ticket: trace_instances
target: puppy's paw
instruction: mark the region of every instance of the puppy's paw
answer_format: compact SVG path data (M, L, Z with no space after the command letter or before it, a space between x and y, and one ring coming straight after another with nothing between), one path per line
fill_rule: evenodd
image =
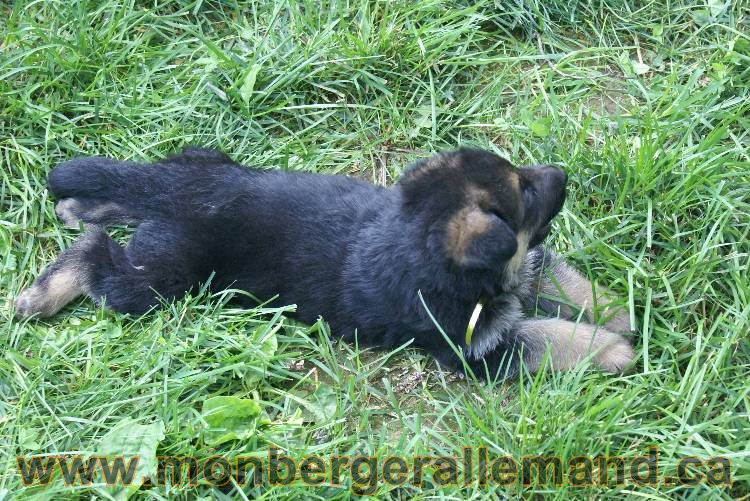
M21 292L15 301L15 315L19 318L27 318L33 315L37 315L41 317L50 316L43 293L39 287L31 286Z
M67 228L78 229L80 219L78 215L80 212L80 203L74 198L65 198L57 203L55 207L55 211L58 218L64 225Z
M628 310L622 307L617 306L612 308L606 307L601 316L604 321L603 325L608 331L619 333L626 333L631 331L630 319Z
M27 318L35 314L41 318L53 316L72 300L84 292L82 285L79 271L68 263L59 261L54 263L41 275L37 278L31 286L21 292L15 300L15 315L20 318Z
M621 333L627 333L631 331L629 312L626 306L623 306L621 301L615 293L608 289L604 288L598 288L598 293L595 301L596 305L586 309L586 313L590 320L595 323L602 326L610 332Z
M634 351L629 341L625 338L617 334L611 334L612 340L596 354L594 361L603 371L611 373L623 373L630 366L634 359L635 355Z

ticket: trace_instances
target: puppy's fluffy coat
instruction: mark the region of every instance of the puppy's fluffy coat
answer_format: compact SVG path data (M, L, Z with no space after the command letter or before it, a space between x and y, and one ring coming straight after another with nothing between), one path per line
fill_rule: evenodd
M531 370L538 369L547 348L556 369L570 368L588 356L605 371L621 371L634 357L629 342L617 333L629 329L623 311L603 312L611 317L601 328L560 318L534 319L523 315L537 307L551 315L575 318L578 306L593 322L595 303L591 283L540 245L564 201L566 175L551 165L519 169L488 151L465 149L437 155L412 166L394 187L384 188L347 177L248 169L215 150L191 148L151 165L95 157L70 160L59 165L49 176L49 188L58 199L57 214L69 227L85 223L87 231L16 298L17 315L52 315L81 293L117 311L139 314L158 304L159 297L178 298L213 275L212 288L240 288L261 299L277 296L276 304L298 304L297 317L308 324L322 315L334 333L367 346L394 347L411 339L448 368L461 369L460 360L436 328L417 293L455 345L463 349L469 365L478 376L513 377L522 362ZM107 225L124 223L138 225L132 241L124 248L103 232ZM484 305L470 345L465 344L466 325L478 301ZM599 304L608 304L608 291L597 292Z

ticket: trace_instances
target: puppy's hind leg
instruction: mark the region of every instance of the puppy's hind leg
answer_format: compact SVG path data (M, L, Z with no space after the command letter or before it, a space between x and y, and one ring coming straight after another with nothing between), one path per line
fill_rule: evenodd
M42 317L48 317L53 315L78 296L86 293L90 269L89 254L102 248L102 240L108 236L100 231L94 231L83 235L69 248L63 251L54 262L47 267L31 286L20 293L15 302L16 315L23 318L35 315Z
M160 297L171 298L180 297L199 281L197 275L189 272L190 265L181 253L189 243L179 238L178 234L162 223L147 222L138 227L130 245L125 248L119 245L100 229L95 229L84 234L36 279L32 286L22 292L16 300L16 314L21 317L28 317L35 314L41 317L47 317L53 315L74 298L84 294L118 312L140 314L145 312L159 302Z
M192 210L194 206L211 205L214 201L210 199L210 190L201 187L235 176L230 169L235 167L230 158L218 151L195 148L187 148L182 153L153 164L143 164L100 157L74 158L61 163L52 170L48 177L48 187L52 194L60 200L56 208L57 215L67 227L78 227L80 222L93 225L134 224L157 218L169 218Z
M145 167L131 162L124 162L102 157L74 158L61 163L53 169L48 178L49 189L59 200L55 209L58 217L67 228L77 228L80 222L88 224L104 226L137 222L145 216L137 204L129 203L133 197L149 194L148 185L144 185Z
M69 197L59 201L55 207L55 212L66 228L78 228L81 222L86 224L102 226L109 226L115 224L133 224L139 222L139 218L132 214L124 207L114 202L97 199Z
M92 255L91 260L95 262L89 275L88 294L97 302L104 302L107 307L122 313L142 314L159 303L160 297L168 300L184 296L188 291L211 274L203 268L209 260L202 251L203 247L198 239L187 237L180 228L168 221L145 221L139 226L128 246L123 248L109 238L107 254Z

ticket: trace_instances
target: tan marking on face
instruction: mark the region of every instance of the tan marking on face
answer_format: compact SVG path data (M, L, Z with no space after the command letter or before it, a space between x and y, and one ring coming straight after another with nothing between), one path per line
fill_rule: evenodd
M513 171L508 174L508 181L510 185L515 192L520 194L521 190L520 183L520 177L518 173Z
M621 372L630 364L634 357L634 352L628 341L620 335L592 325L556 319L545 319L543 320L527 320L520 323L519 335L532 346L526 348L525 362L530 371L537 371L540 365L547 346L549 348L552 365L557 370L565 370L573 368L591 355L594 363L606 372Z
M466 260L466 253L471 243L488 229L490 225L490 218L480 210L475 208L464 208L455 214L449 221L447 225L447 231L446 248L450 257L458 264L464 264Z
M524 264L528 250L528 246L530 239L529 235L526 231L522 230L516 234L517 244L517 248L516 252L507 263L505 273L506 281L512 288L518 284L520 272Z
M500 184L499 189L503 197L507 200L509 204L516 204L518 216L523 213L523 205L521 185L520 176L518 172L514 170L510 170L504 173L504 177Z
M491 204L492 198L490 193L486 190L481 188L474 185L469 185L466 190L466 194L468 205L478 207L487 207Z

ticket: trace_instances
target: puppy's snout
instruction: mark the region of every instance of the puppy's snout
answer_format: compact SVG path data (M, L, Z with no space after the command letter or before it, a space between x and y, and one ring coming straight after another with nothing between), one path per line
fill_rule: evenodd
M551 166L546 166L546 168L549 169L549 175L553 177L558 184L564 188L567 182L567 175L564 170L556 166Z
M531 180L538 192L546 195L546 198L556 201L561 205L565 197L565 189L567 181L567 174L561 168L551 165L531 165L529 169Z
M561 168L551 165L534 165L528 167L526 171L527 175L527 179L534 187L539 197L539 220L544 224L548 224L551 219L560 211L564 203L566 192L567 175Z
M567 182L567 174L559 167L552 165L533 165L529 167L533 173L533 177L537 180L551 188L564 189Z

